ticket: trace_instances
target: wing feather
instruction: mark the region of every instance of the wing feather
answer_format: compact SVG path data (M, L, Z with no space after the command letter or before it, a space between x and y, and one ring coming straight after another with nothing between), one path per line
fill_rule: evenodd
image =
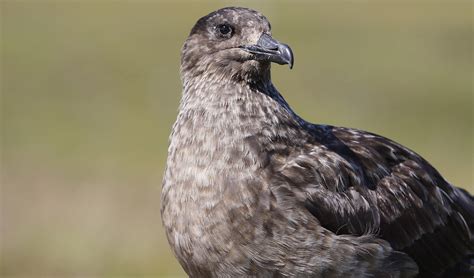
M465 256L473 253L474 245L472 238L474 231L474 207L473 198L465 191L453 187L427 162L414 152L386 138L370 133L352 129L325 126L324 129L313 128L314 142L305 146L305 150L278 160L272 165L277 182L290 184L310 213L318 219L321 225L337 234L350 234L361 235L369 233L375 233L390 243L394 249L408 253L419 265L422 274L433 275L438 274L458 262Z

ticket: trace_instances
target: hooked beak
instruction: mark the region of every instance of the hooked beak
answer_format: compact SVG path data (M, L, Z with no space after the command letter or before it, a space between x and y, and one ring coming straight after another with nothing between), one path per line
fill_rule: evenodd
M269 35L264 33L260 37L256 45L239 46L240 48L246 51L255 55L256 60L268 61L277 63L281 65L288 64L291 70L293 66L294 60L293 54L291 49L288 45L281 43L274 39Z

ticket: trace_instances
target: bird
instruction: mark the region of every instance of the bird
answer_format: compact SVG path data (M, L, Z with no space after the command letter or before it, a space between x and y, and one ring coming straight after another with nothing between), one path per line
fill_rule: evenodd
M430 163L413 151L385 137L357 129L310 123L298 116L271 82L271 63L293 67L294 56L290 46L273 38L269 21L262 13L248 8L225 7L200 18L191 30L182 48L180 73L183 87L177 118L171 132L161 195L161 218L167 239L176 258L190 277L472 277L474 245L474 198L468 192L449 183Z

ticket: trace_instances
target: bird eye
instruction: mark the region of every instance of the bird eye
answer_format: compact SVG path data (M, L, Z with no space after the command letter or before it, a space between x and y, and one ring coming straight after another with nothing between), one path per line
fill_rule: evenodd
M232 31L233 31L232 27L228 24L220 24L216 26L216 28L220 36L228 38L232 36Z

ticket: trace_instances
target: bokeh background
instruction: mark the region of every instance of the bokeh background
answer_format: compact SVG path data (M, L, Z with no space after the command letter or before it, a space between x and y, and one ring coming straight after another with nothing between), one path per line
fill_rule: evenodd
M387 136L415 150L431 162L450 181L473 192L473 1L212 1L208 2L160 1L1 1L1 161L0 276L5 277L118 277L183 277L184 273L169 250L161 224L159 209L161 181L166 155L168 134L176 116L181 90L179 75L180 48L190 29L198 18L218 8L230 5L251 7L264 13L272 23L274 37L292 46L296 59L294 70L273 65L273 81L299 115L313 122L360 128Z

